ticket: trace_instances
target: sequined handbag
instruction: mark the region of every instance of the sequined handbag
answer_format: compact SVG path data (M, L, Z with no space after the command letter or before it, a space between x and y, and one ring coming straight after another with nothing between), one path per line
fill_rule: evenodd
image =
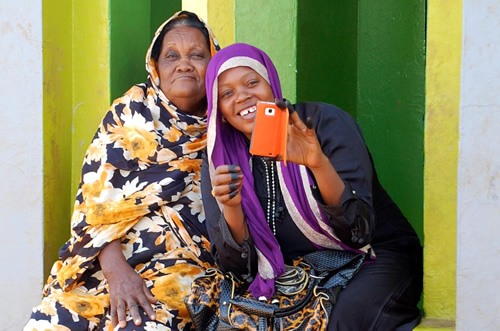
M217 269L208 269L205 275L197 278L192 284L191 293L185 300L195 330L206 330L210 331L235 330L269 331L278 330L326 330L330 313L334 305L339 292L359 269L365 260L365 255L344 251L327 250L314 252L294 261L292 265L286 267L285 273L276 279L276 296L269 300L260 300L253 298L247 289L247 284L229 272L225 274Z

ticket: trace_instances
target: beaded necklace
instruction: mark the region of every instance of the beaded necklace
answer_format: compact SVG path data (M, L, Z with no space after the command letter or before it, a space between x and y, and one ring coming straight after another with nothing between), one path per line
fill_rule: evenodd
M262 159L264 165L265 171L265 175L267 194L266 220L272 231L274 236L276 236L276 195L275 172L275 163L266 159Z

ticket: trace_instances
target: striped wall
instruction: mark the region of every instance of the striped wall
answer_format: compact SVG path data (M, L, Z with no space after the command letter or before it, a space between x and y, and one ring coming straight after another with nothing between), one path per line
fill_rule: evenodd
M236 1L235 13L236 41L254 44L265 50L274 61L282 81L284 96L294 101L313 101L318 100L335 104L353 115L361 125L368 145L374 158L382 182L415 227L419 235L423 237L423 139L425 100L425 1L399 2L385 1L374 4L370 1L342 2L322 1L313 5L306 1L282 1ZM257 9L265 7L269 10L253 14ZM265 27L258 34L255 27Z
M343 108L352 109L367 133L370 145L380 146L378 127L371 127L370 106L379 109L374 118L384 119L383 106L375 95L366 94L379 77L387 78L383 70L401 75L398 85L403 90L412 83L415 94L406 95L398 105L415 113L412 138L391 149L407 148L411 151L395 172L411 185L398 188L398 180L388 178L390 190L417 222L425 247L424 321L418 330L500 330L500 302L494 297L500 286L496 278L500 271L495 255L500 249L496 234L500 204L498 200L500 185L498 149L500 117L498 93L500 86L499 45L499 5L495 0L425 1L400 2L385 0L374 8L368 0L353 2L318 1L313 8L308 1L184 0L78 1L52 0L36 1L18 0L16 4L0 1L0 49L5 52L0 65L2 71L0 100L5 107L1 110L3 153L11 156L0 163L4 179L1 187L3 227L1 234L3 271L0 277L0 291L12 300L0 302L4 312L0 322L4 330L20 330L31 308L39 300L41 286L62 242L68 238L70 215L83 155L100 119L112 100L132 84L145 80L144 54L155 27L174 11L182 8L200 13L213 29L222 46L238 41L253 43L265 49L276 62L286 93L293 100L335 97ZM380 51L373 42L382 39L381 47L389 47L393 39L379 34L386 29L397 29L397 23L412 20L414 46L425 41L425 66L421 71L408 53L412 71L406 71L405 62L384 65L373 55ZM311 63L307 50L322 38L331 38L341 51L332 53L328 71L335 71L335 90L331 93L304 84L308 72L321 67L321 56ZM319 17L331 23L331 30L315 34L312 23L321 23ZM388 170L383 152L376 151L384 172ZM390 95L383 102L387 105L397 100ZM398 52L379 59L398 59ZM392 120L384 123L392 130L396 124ZM418 37L424 27L426 37ZM378 15L386 21L382 27ZM372 68L378 74L369 77ZM405 163L414 160L409 169Z

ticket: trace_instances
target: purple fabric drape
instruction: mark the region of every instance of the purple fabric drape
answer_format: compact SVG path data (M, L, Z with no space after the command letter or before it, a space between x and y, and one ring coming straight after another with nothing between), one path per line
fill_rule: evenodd
M241 168L243 173L242 204L249 230L258 252L258 273L250 288L251 293L258 298L262 296L269 298L274 295L274 279L284 272L284 260L278 243L267 223L265 214L254 191L254 183L250 163L249 144L245 136L230 125L222 121L222 116L217 107L218 97L218 78L221 73L234 67L245 66L252 68L258 73L270 84L275 99L282 99L282 93L278 73L270 58L262 50L247 44L237 43L223 49L213 57L207 69L206 82L208 105L208 122L207 145L209 165L211 175L218 166L226 164L238 164ZM304 167L290 162L285 165L281 162L276 162L280 168L281 180L285 185L281 185L281 190L284 195L289 197L296 211L293 222L302 224L301 232L305 226L312 236L307 236L318 249L330 248L339 249L348 248L336 237L315 200L307 197L312 195L311 191L306 191L312 181Z

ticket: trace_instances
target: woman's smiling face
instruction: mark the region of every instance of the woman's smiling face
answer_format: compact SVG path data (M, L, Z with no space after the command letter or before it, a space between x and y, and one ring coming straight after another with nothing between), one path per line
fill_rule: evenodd
M257 101L274 101L273 93L270 85L265 79L250 67L241 66L229 69L220 74L218 78L218 106L221 113L228 123L241 132L249 139L252 133Z

